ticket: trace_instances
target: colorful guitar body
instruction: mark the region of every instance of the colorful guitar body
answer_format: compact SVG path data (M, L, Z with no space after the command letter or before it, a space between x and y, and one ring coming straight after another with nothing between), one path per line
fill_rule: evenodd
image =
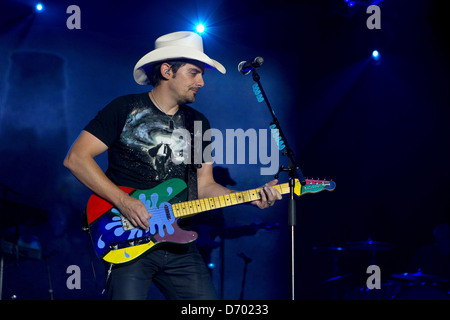
M110 203L94 194L89 199L87 207L87 216L91 238L97 255L107 262L115 264L131 261L158 244L164 242L188 243L196 240L197 236L195 232L186 231L179 228L170 205L169 201L186 189L186 185L184 181L179 179L171 179L160 184L152 189L144 190L140 190L124 187L119 187L131 196L142 201L152 215L150 221L150 227L148 231L138 228L132 228L129 230L123 227L123 220L118 210L113 207Z
M180 218L188 217L205 211L252 201L260 198L259 189L254 189L222 196L182 202L178 202L177 196L187 188L186 183L180 179L170 179L151 189L140 190L124 187L119 187L131 196L142 201L152 216L149 220L150 226L148 230L136 228L111 204L107 201L94 194L89 199L86 210L87 221L92 242L97 255L107 263L118 264L129 262L161 244L167 242L185 244L197 240L197 232L182 230L177 223ZM332 181L308 180L303 187L296 179L294 193L299 196L305 193L314 193L324 190L334 190L336 184ZM289 193L289 184L285 183L273 187L282 194Z

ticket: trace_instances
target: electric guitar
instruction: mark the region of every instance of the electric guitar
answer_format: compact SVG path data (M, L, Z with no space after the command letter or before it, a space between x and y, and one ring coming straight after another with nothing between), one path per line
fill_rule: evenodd
M141 190L124 187L119 187L131 196L143 202L151 216L149 220L150 225L148 230L134 227L113 205L95 194L90 197L86 210L87 221L92 242L97 255L105 261L114 264L119 264L129 262L162 243L167 242L185 244L197 240L197 232L183 230L177 225L178 219L189 217L205 211L216 209L249 202L260 199L260 188L214 197L174 203L168 201L177 201L176 197L187 188L186 183L180 179L170 179L151 189ZM306 184L302 186L299 181L295 179L294 193L298 196L308 193L315 193L325 190L334 191L335 185L334 181L314 180L306 180ZM273 187L282 194L290 193L289 183L285 183Z

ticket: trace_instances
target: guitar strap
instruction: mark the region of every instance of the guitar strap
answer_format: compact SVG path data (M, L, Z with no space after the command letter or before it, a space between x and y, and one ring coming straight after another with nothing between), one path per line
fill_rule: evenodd
M191 150L188 164L186 166L186 178L185 180L187 184L188 188L188 200L194 200L198 198L197 170L199 168L201 168L201 164L193 164L194 155L196 151L194 147L194 138L195 134L203 134L201 133L194 133L194 123L195 119L194 112L189 108L182 107L184 117L185 127L189 132L191 138L188 144L190 146Z

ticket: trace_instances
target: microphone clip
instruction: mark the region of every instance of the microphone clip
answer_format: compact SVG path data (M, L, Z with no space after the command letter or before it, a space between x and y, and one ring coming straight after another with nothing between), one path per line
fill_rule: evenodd
M252 70L256 70L256 69L260 68L264 61L265 60L261 57L257 57L252 61L241 61L238 66L238 71L244 75L245 75L249 74Z

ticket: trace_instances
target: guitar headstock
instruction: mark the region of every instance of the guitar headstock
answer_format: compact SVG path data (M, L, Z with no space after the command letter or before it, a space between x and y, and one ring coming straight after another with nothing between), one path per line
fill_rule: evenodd
M298 196L299 196L306 193L315 193L326 190L328 191L332 191L334 190L336 186L335 182L330 180L308 179L305 180L306 184L302 186L299 180L295 179L294 193Z

